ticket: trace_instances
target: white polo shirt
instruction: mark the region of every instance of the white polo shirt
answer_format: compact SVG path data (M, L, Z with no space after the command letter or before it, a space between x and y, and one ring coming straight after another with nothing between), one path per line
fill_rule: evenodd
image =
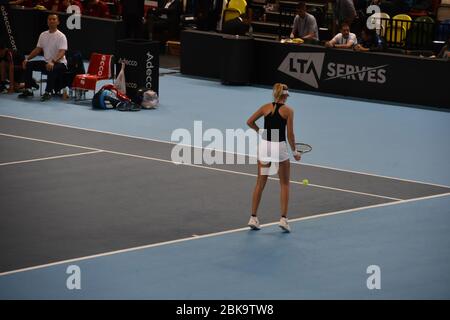
M46 31L41 33L38 40L37 47L38 47L43 49L45 61L50 62L56 58L59 50L67 50L68 48L66 36L60 31L58 30L50 34L50 31ZM58 61L67 65L67 61L65 56Z
M330 42L332 44L342 45L343 44L349 44L356 45L357 43L357 38L355 34L353 33L349 33L349 36L346 38L343 37L342 33L338 33Z

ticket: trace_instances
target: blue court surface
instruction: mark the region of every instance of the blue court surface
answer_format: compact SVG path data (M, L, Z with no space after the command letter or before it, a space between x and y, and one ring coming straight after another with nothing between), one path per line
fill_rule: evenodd
M250 231L246 226L249 217L251 196L257 171L255 165L174 165L170 159L173 130L184 128L193 131L194 121L201 121L204 129L246 129L246 119L261 105L271 100L271 88L225 85L209 80L168 74L160 77L160 105L158 109L137 112L93 111L89 104L55 99L42 104L37 98L23 102L14 95L0 95L0 299L450 299L450 143L450 113L438 110L292 92L287 103L295 109L296 140L308 142L314 147L299 163L292 163L289 215L293 232L287 235L279 230L279 186L276 177L269 180L262 200L260 218L264 226L260 231ZM77 271L80 289L70 289L74 267ZM376 289L370 286L373 267L377 269ZM308 187L300 183L304 178L310 179ZM193 147L206 147L192 142Z

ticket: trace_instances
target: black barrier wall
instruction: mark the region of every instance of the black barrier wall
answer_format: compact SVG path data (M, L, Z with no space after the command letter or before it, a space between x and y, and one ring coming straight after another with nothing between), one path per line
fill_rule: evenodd
M223 52L221 62L221 81L225 84L251 84L251 76L253 72L254 42L252 38L243 36L225 35L224 34L222 42L223 43L222 48Z
M221 68L223 56L223 35L216 33L192 30L194 31L183 31L181 34L181 46L180 69L181 73L186 74L220 79L221 75Z
M368 53L331 49L326 49L322 47L287 44L283 44L270 41L256 41L256 72L254 78L259 84L271 85L275 82L283 82L292 88L312 91L329 93L362 98L450 108L450 96L446 79L450 71L450 63L439 60L380 53Z
M307 45L283 44L275 41L265 40L254 40L254 47L252 83L272 86L276 82L285 82L290 88L362 98L438 107L450 108L450 96L446 79L450 71L450 62L440 60L393 54L356 52L349 50L327 49L319 46ZM184 31L181 38L181 72L186 74L220 79L221 61L223 53L221 35L212 33Z
M159 94L159 42L135 39L118 40L117 47L116 61L119 65L123 63L125 64L125 77L127 90L126 95L134 100L137 90L141 89L152 90Z
M123 22L119 20L105 19L85 16L81 16L81 20L80 29L69 30L66 24L67 20L70 15L66 13L58 13L60 20L60 24L59 29L66 35L68 42L69 50L76 50L80 51L85 59L89 59L92 52L96 52L106 54L115 54L117 40L124 38L124 27ZM36 46L40 33L47 30L47 17L50 11L43 11L27 8L10 7L10 19L16 40L17 47L21 53L28 54Z

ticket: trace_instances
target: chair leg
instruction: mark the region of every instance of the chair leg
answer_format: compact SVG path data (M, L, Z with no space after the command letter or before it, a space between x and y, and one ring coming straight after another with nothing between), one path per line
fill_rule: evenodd
M40 76L40 83L39 88L40 92L40 96L42 96L42 92L43 80L43 75L41 71Z

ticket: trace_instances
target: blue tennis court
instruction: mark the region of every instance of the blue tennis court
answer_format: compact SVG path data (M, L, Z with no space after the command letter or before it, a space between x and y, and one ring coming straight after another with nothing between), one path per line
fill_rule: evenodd
M0 299L418 299L450 299L450 182L449 157L450 113L437 110L292 92L288 103L295 109L296 139L313 144L313 151L291 166L290 217L292 234L282 233L277 225L279 217L279 184L276 178L269 180L260 211L261 231L250 231L246 225L250 214L251 194L257 172L255 165L175 165L170 157L174 142L170 140L174 130L182 128L193 131L194 121L202 121L204 129L246 129L246 119L259 106L271 98L271 88L223 85L218 82L169 73L160 78L160 108L137 112L93 111L88 103L74 103L54 99L46 103L18 100L15 95L1 95L0 100L0 258ZM379 289L367 288L372 266L379 267ZM80 289L68 289L74 265L79 271ZM193 150L205 147L192 142ZM300 182L306 178L311 182L306 186Z

